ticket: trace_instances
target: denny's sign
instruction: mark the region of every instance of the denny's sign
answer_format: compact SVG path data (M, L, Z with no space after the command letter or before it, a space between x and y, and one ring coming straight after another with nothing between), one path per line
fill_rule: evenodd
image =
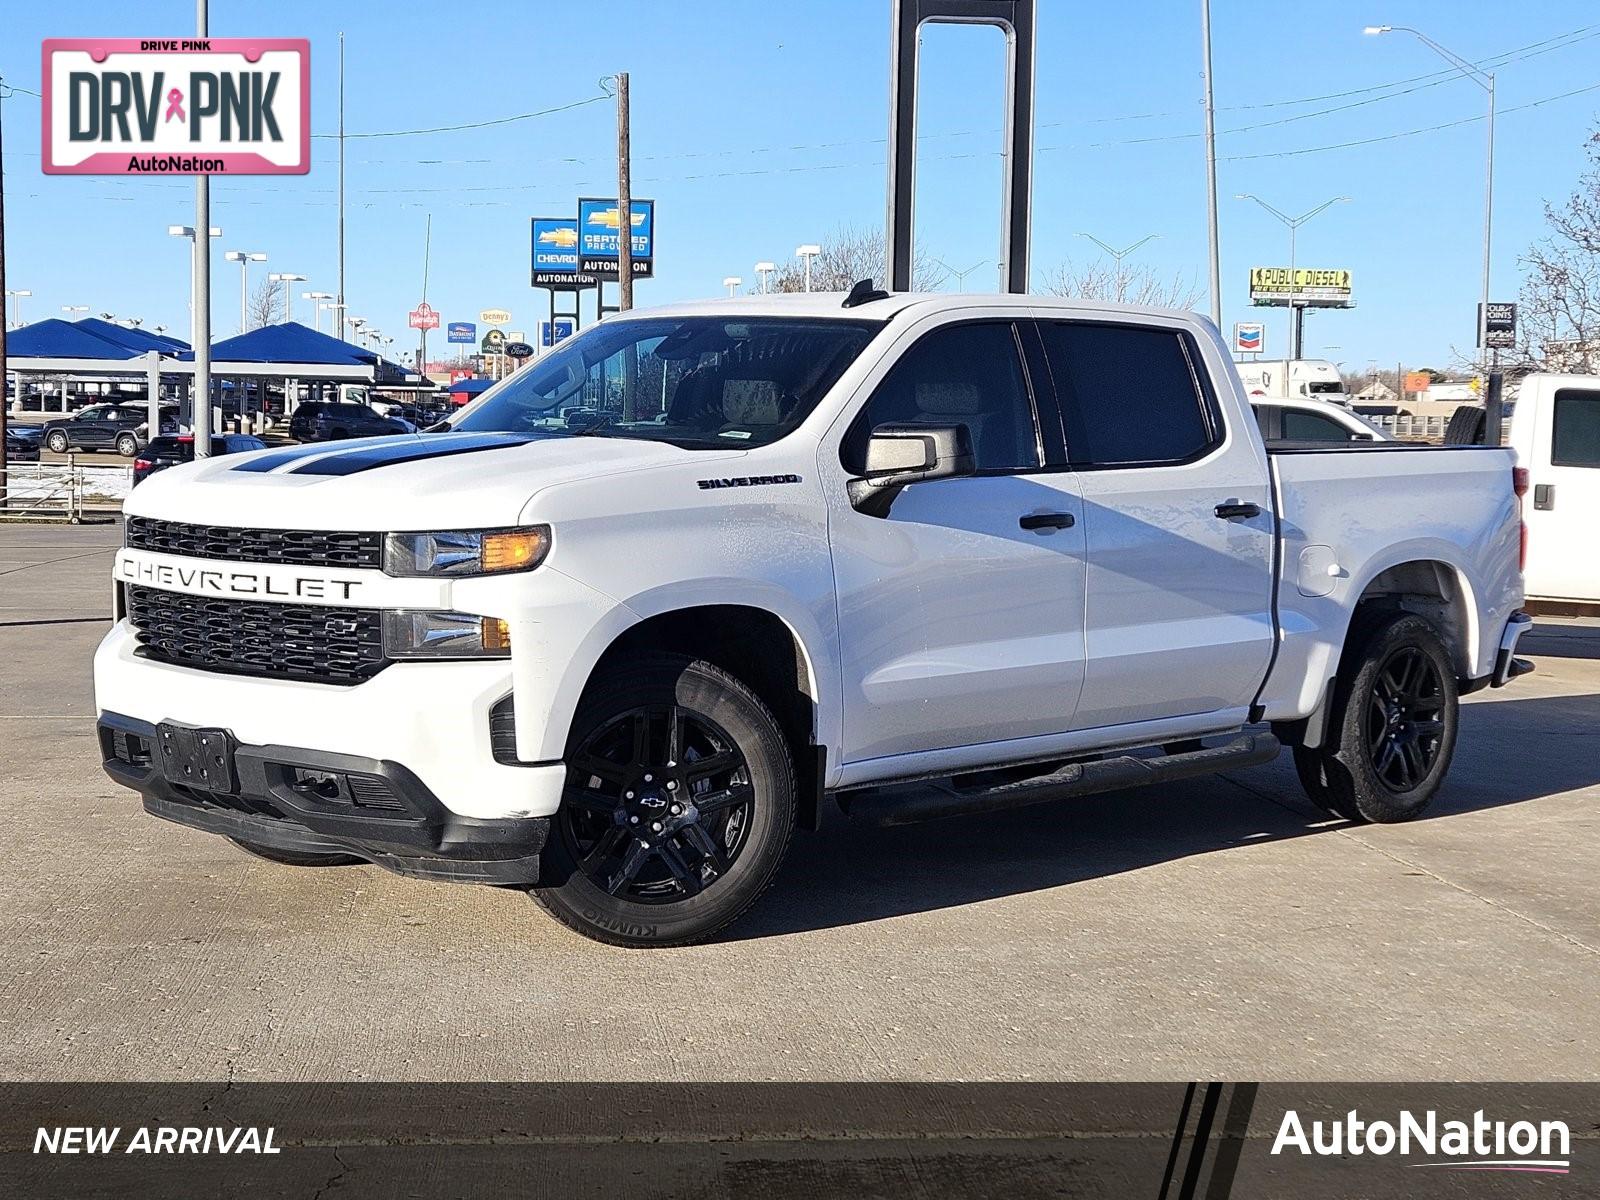
M46 39L43 44L43 171L60 174L305 174L310 168L309 42L305 39L90 39Z

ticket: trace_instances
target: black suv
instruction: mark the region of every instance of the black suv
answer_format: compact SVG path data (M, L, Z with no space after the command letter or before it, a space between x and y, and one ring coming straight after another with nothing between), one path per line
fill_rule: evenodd
M295 409L290 419L288 428L289 436L303 443L415 432L417 427L404 420L382 416L364 404L349 402L304 402Z
M133 461L133 482L135 486L160 470L192 461L194 457L194 437L191 433L178 436L162 436L151 441ZM213 456L267 448L266 444L256 436L237 434L214 434L211 440L211 452Z
M146 404L141 403L104 403L87 406L70 417L49 422L43 426L43 444L51 451L58 454L74 450L113 450L125 457L133 457L148 441ZM160 434L178 433L178 409L176 405L163 405L160 410Z

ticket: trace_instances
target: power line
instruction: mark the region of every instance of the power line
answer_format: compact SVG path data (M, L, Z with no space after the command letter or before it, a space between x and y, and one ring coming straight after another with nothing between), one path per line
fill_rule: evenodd
M347 139L372 139L417 136L479 129L519 122L568 111L610 99L609 95L601 94L549 108L497 118L453 125L411 129L349 133L342 135ZM312 138L337 140L340 135L336 133L313 133Z

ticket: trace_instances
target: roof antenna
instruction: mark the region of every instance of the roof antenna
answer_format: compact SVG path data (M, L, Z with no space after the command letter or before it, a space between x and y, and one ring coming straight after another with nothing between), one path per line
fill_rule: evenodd
M856 282L842 303L842 307L851 308L877 300L888 299L891 294L886 291L876 288L871 278L865 278Z

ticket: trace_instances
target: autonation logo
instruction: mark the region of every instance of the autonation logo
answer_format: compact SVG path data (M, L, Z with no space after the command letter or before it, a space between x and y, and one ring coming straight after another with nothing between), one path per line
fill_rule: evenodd
M1564 1174L1570 1171L1570 1131L1565 1121L1504 1121L1488 1119L1481 1109L1469 1120L1441 1120L1433 1109L1419 1115L1402 1109L1395 1120L1364 1121L1355 1109L1336 1122L1312 1121L1309 1131L1296 1110L1286 1110L1271 1152L1275 1156L1292 1150L1307 1156L1424 1156L1437 1161L1406 1164L1412 1168Z

